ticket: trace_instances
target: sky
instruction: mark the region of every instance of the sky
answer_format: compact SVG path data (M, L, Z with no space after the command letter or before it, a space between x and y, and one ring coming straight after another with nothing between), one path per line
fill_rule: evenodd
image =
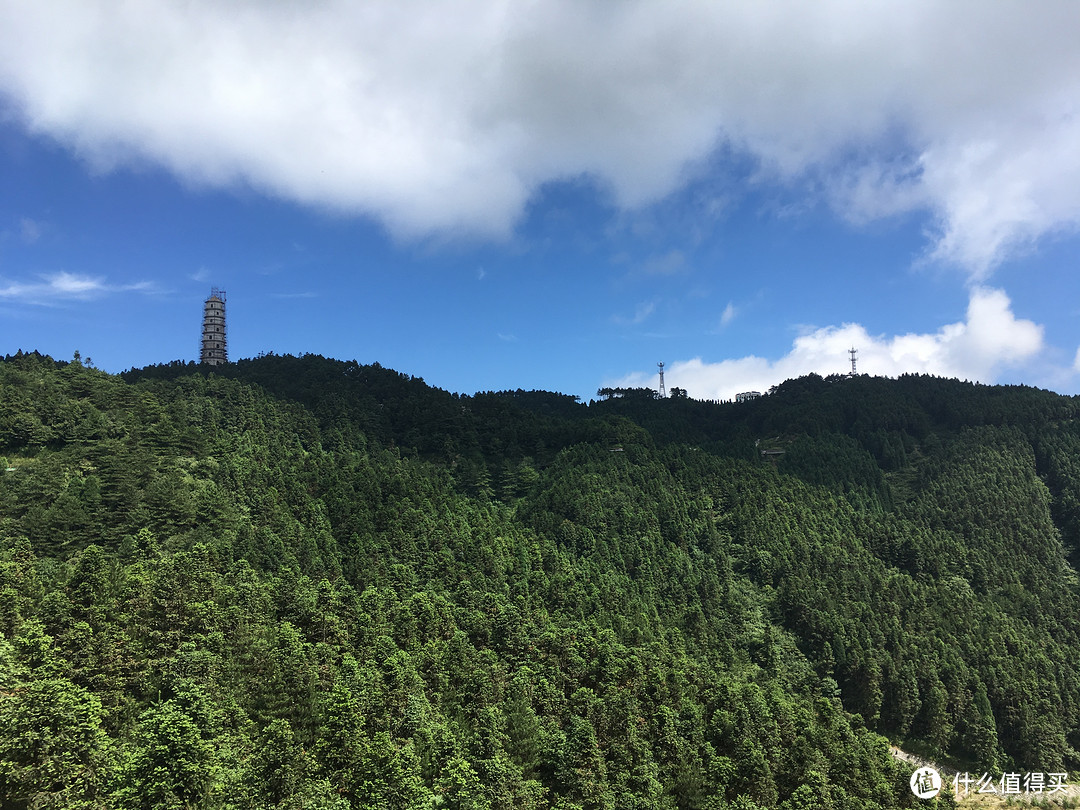
M858 372L890 376L914 372L1080 393L1080 4L1068 1L900 0L733 1L465 0L456 3L219 0L0 0L0 354L36 350L67 360L77 351L107 372L197 357L203 301L214 286L226 290L229 358L307 352L390 367L454 392L542 388L592 398L601 386L657 386L657 362L665 362L665 383L702 399L725 399L805 374L850 371L849 348L857 348Z

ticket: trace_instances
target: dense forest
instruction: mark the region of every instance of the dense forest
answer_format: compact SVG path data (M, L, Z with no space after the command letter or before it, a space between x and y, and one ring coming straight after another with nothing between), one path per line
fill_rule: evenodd
M0 803L10 808L456 808L832 810L928 806L909 791L910 769L890 756L889 742L980 771L1076 771L1080 759L1080 400L1026 387L983 386L936 378L803 377L749 403L718 403L613 390L596 402L536 390L454 395L392 370L316 357L267 356L211 368L176 362L112 376L81 363L21 353L0 360Z

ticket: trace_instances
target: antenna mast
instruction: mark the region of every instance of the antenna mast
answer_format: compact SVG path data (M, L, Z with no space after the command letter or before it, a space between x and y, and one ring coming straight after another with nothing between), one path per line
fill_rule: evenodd
M667 398L664 379L664 362L658 362L659 374L659 398Z
M850 356L851 362L851 376L853 377L857 375L856 368L856 360L857 350L853 346L848 352Z

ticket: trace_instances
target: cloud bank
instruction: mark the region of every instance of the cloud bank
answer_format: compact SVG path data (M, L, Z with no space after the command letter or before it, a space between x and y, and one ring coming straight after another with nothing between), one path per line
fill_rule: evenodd
M665 375L669 386L684 387L693 398L727 400L744 391L764 391L785 380L813 373L824 375L850 372L849 347L858 349L858 373L894 377L904 373L923 373L993 383L1000 371L1020 364L1038 354L1043 348L1043 328L1031 321L1015 318L1008 296L1002 290L979 287L972 289L965 321L943 326L933 334L908 334L889 337L869 335L862 325L848 324L817 329L796 338L790 352L774 362L754 356L708 363L699 358L667 364ZM608 385L633 387L654 385L655 374L636 372Z
M763 178L818 187L842 215L856 222L912 210L931 212L937 225L927 252L982 279L1005 257L1049 232L1077 227L1080 216L1080 62L1080 5L1069 0L972 2L822 0L812 3L575 0L355 3L338 0L303 3L181 1L0 0L0 92L27 127L72 147L101 169L141 159L165 166L190 184L245 185L300 203L377 217L401 238L456 232L497 238L511 233L531 196L546 182L589 175L624 208L647 205L682 187L718 149L753 158Z

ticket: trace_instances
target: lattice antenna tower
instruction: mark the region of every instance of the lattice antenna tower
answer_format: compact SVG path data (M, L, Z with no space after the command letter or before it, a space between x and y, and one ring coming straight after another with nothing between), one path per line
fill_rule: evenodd
M659 387L658 392L660 398L667 398L664 379L664 362L658 362L659 374Z
M848 352L850 356L851 364L851 376L856 376L856 362L857 350L853 346Z
M225 303L226 297L225 290L214 287L204 303L204 312L201 342L200 347L200 362L210 365L219 365L227 362L227 339L225 315Z

